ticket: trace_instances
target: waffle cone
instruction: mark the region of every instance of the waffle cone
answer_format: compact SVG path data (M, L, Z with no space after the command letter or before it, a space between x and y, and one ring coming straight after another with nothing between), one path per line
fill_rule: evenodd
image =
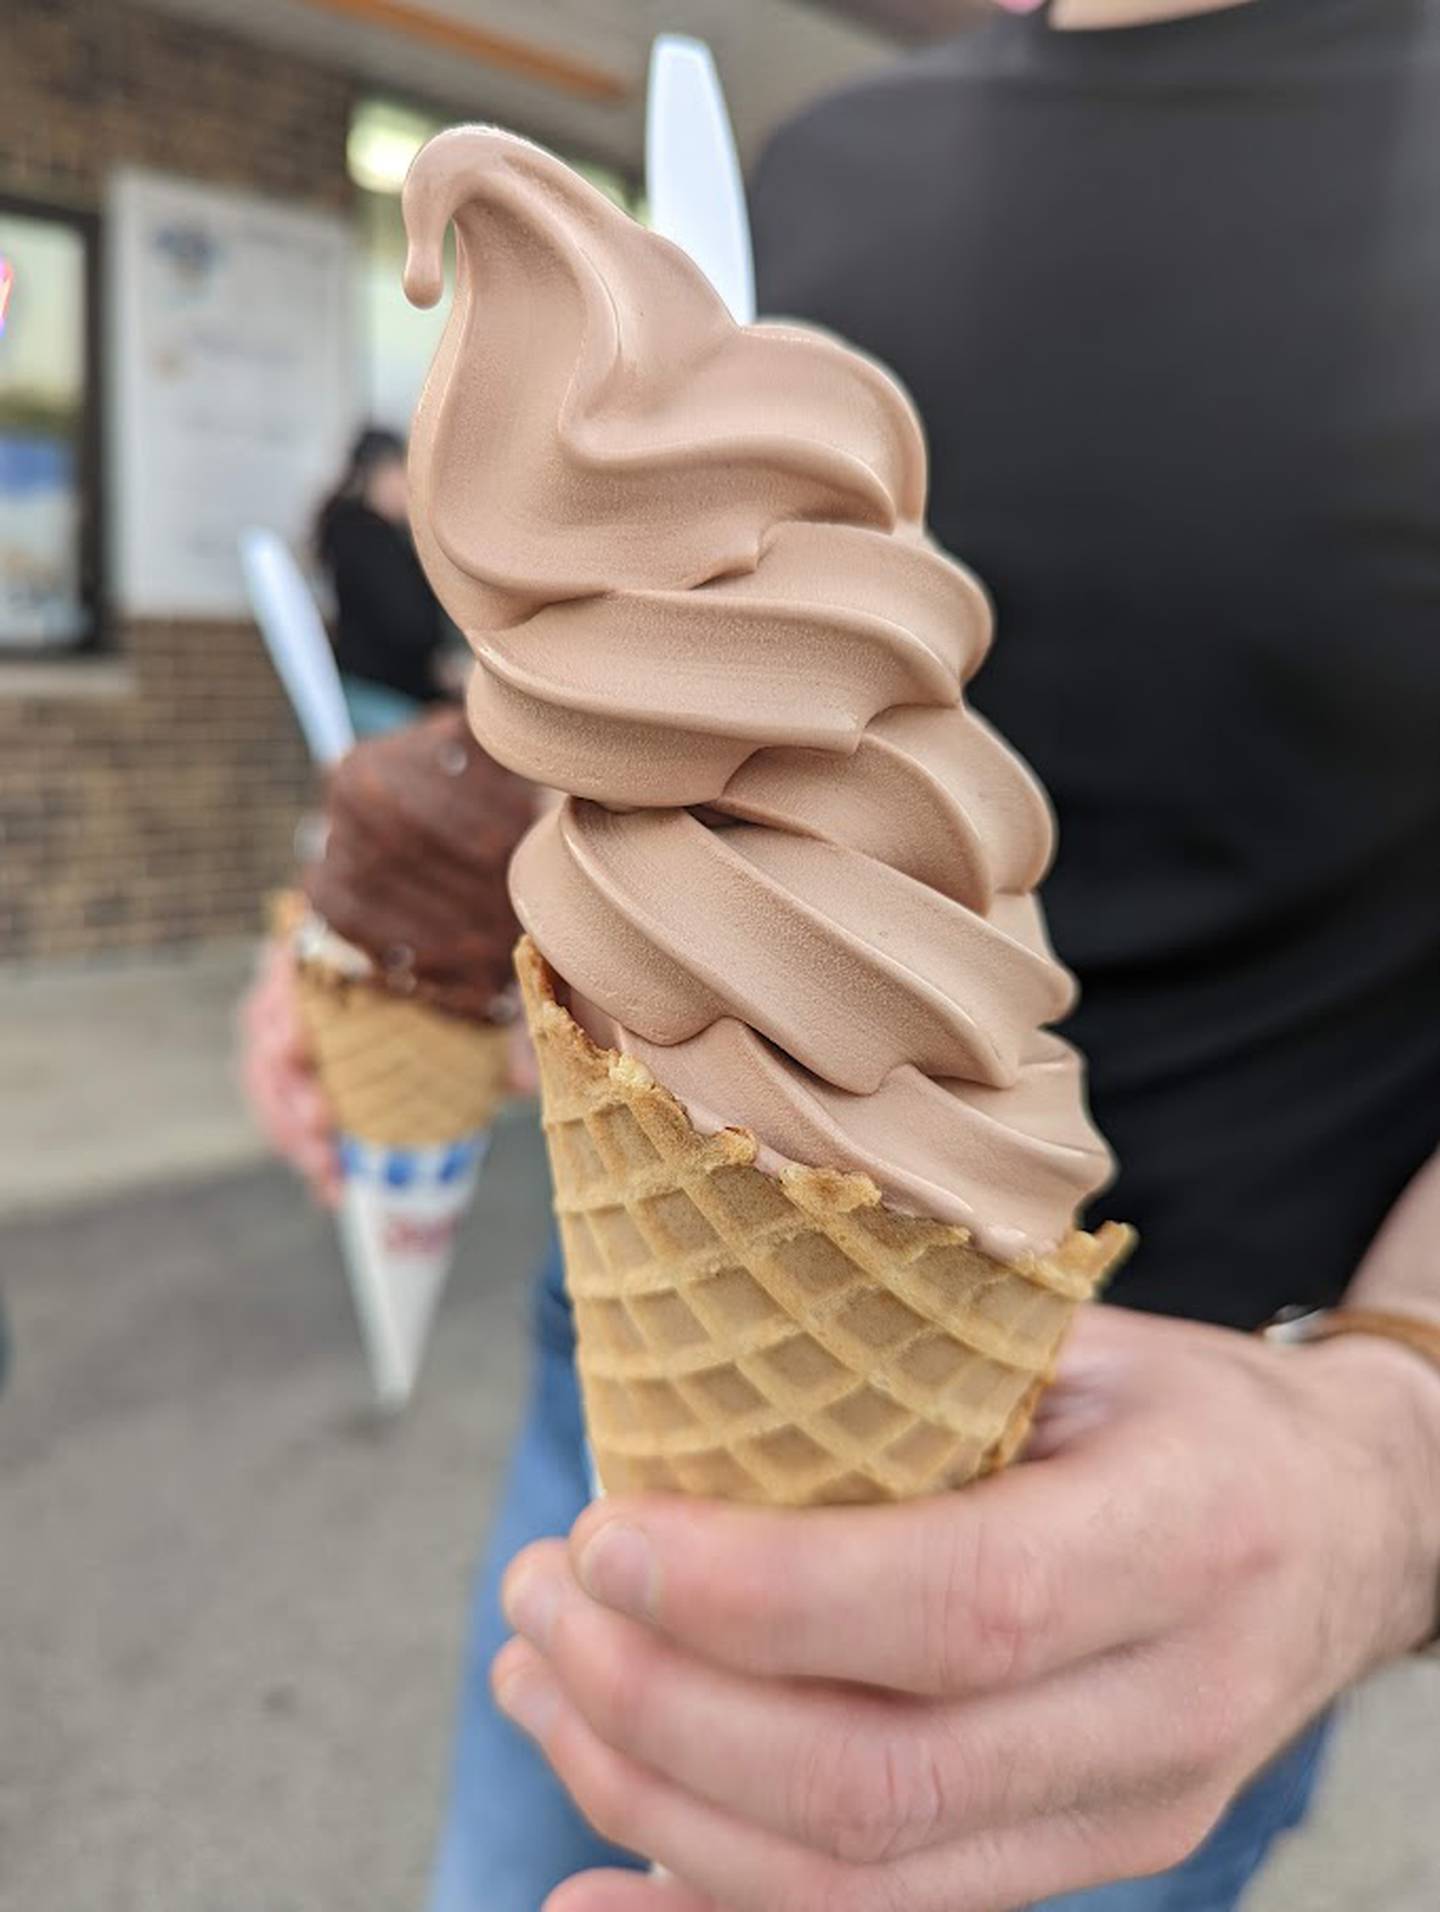
M320 961L300 959L297 974L300 1014L313 1051L319 1079L341 1132L382 1147L422 1148L461 1139L488 1128L507 1092L508 1046L505 1029L459 1018L365 980L346 976Z
M549 969L528 937L517 948L517 969L538 1061L555 1202L575 1320L587 1427L601 1481L609 1492L667 1490L780 1505L896 1500L956 1487L1007 1462L1020 1447L1077 1305L1091 1296L1130 1246L1130 1231L1114 1224L1070 1235L1053 1253L1004 1264L980 1252L962 1228L897 1212L865 1175L793 1166L776 1175L757 1169L755 1137L735 1128L706 1137L638 1060L597 1047L556 999Z

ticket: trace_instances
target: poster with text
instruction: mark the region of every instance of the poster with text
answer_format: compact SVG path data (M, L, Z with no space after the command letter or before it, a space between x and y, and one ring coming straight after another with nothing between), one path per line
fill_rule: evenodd
M109 212L112 426L109 441L116 598L126 615L232 617L246 611L236 540L249 525L267 526L298 545L357 424L351 233L342 219L168 177L124 170L113 181Z

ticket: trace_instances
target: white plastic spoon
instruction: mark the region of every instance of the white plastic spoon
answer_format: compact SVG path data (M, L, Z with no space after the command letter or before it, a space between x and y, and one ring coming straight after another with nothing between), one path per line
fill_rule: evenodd
M713 57L704 41L666 33L656 38L650 63L646 137L646 181L652 227L683 248L708 277L739 323L750 324L756 316L753 252L742 177L732 126Z
M333 654L316 601L287 544L272 530L251 527L240 534L240 557L251 605L269 654L287 691L315 761L328 768L353 746L355 738Z

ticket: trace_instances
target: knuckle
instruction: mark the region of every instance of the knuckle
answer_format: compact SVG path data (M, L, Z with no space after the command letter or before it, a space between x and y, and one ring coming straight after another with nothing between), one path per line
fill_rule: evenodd
M932 1748L915 1732L858 1727L822 1742L803 1775L799 1817L806 1842L850 1866L874 1867L930 1841L944 1821L944 1778Z
M607 1841L622 1848L635 1849L641 1844L641 1813L636 1789L628 1783L618 1762L603 1754L585 1759L584 1764L565 1772L566 1783L586 1820Z
M695 1589L703 1604L704 1616L715 1637L725 1643L737 1662L763 1674L787 1671L791 1660L800 1655L801 1637L808 1626L810 1615L789 1613L787 1605L776 1600L775 1580L762 1567L736 1563L733 1570L713 1573L706 1587Z
M1192 1699L1183 1712L1180 1731L1181 1769L1199 1778L1225 1766L1233 1756L1241 1740L1242 1729L1237 1702L1229 1689L1217 1688Z
M566 1650L571 1643L562 1638L567 1629L572 1635L582 1630L567 1616L557 1622L557 1636L561 1636L556 1655L575 1668L579 1683L577 1691L592 1726L606 1741L619 1746L633 1746L644 1731L648 1685L639 1666L639 1657L627 1642L606 1639L602 1651L590 1652L584 1639L574 1640L574 1651Z
M1172 1870L1190 1859L1213 1830L1223 1810L1223 1805L1207 1794L1196 1794L1187 1800L1167 1806L1156 1814L1133 1838L1131 1863L1148 1875Z
M737 1548L727 1560L706 1560L699 1570L694 1563L678 1558L675 1581L667 1574L665 1584L666 1605L672 1601L685 1606L687 1630L700 1631L739 1663L761 1672L769 1672L783 1625L775 1578L749 1559L749 1550ZM678 1583L683 1570L683 1585Z
M989 1521L972 1526L963 1538L956 1534L944 1572L932 1576L936 1594L927 1619L928 1663L936 1669L945 1692L1008 1685L1034 1663L1035 1642L1042 1637L1051 1616L1051 1597L1047 1574L1037 1553L1002 1534Z
M899 1851L910 1850L933 1841L945 1823L947 1794L945 1775L934 1749L923 1736L903 1732L888 1734L878 1754L878 1785L884 1808L882 1823L890 1830L875 1858L884 1859Z
M1279 1563L1284 1551L1283 1526L1270 1494L1261 1492L1255 1480L1234 1483L1210 1526L1210 1542L1217 1578L1232 1584L1252 1583L1270 1573Z
M1255 1730L1257 1720L1268 1714L1271 1691L1279 1689L1279 1677L1267 1659L1239 1641L1216 1641L1209 1636L1172 1657L1170 1671L1162 1686L1169 1729L1169 1770L1185 1787L1205 1787L1236 1769Z

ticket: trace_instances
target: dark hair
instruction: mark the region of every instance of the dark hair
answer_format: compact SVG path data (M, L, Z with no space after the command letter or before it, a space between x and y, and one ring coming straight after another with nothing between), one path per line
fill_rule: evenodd
M325 558L335 515L341 506L361 498L372 474L378 466L397 459L403 462L406 456L406 442L398 433L386 428L370 426L360 431L351 445L342 474L317 511L313 529L313 544L319 556Z

